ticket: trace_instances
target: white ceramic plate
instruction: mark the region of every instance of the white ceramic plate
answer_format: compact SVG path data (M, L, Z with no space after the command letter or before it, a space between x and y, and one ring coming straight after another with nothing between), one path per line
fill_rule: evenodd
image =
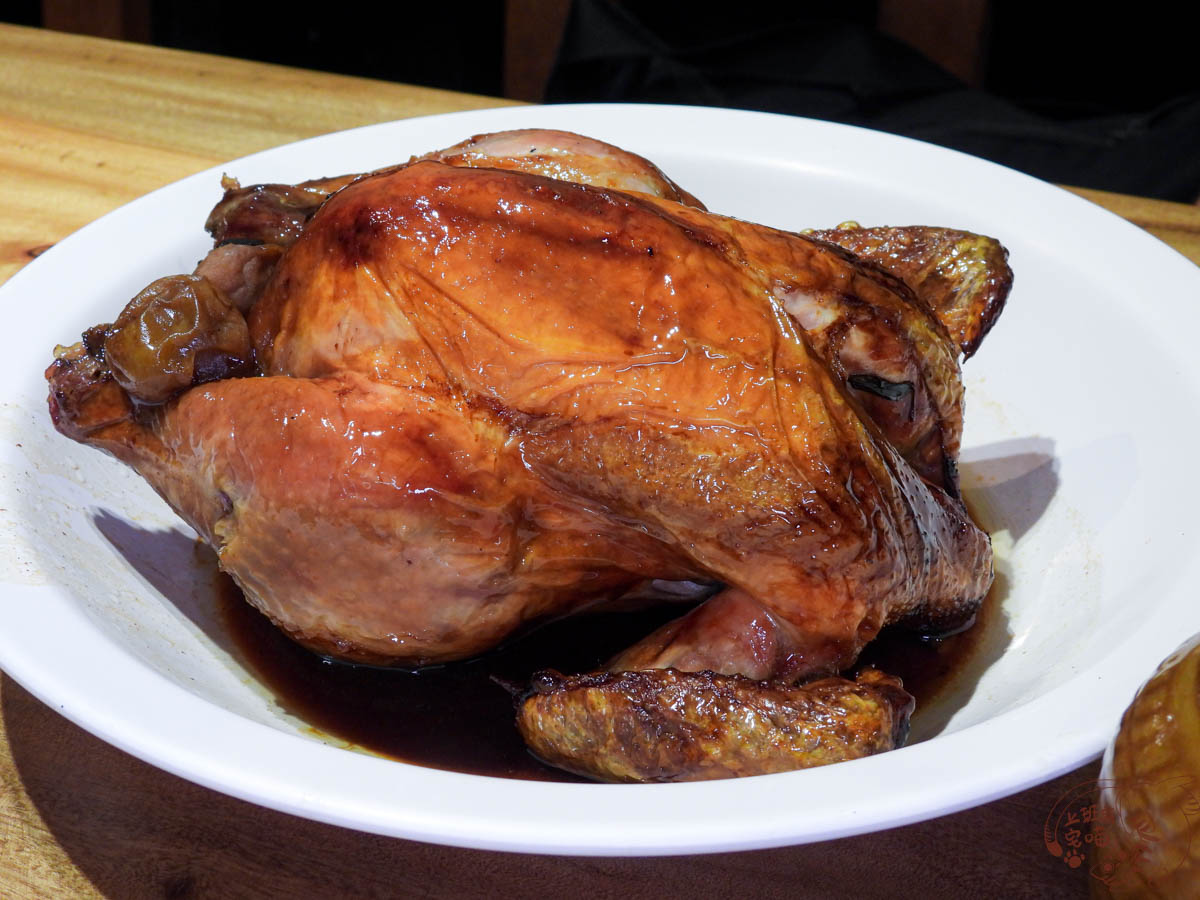
M1200 270L1148 235L1097 207L1021 174L959 154L883 134L786 117L692 107L576 106L489 110L383 124L267 151L186 179L112 213L53 248L0 289L5 316L0 503L0 665L34 694L88 730L155 765L212 788L287 812L378 833L473 847L578 854L665 854L764 847L830 838L907 823L990 800L1075 767L1100 751L1137 686L1184 637L1200 630L1196 539L1200 481L1193 476L1200 369L1193 363L1200 305ZM969 394L962 470L965 489L1000 550L1000 607L978 657L954 689L919 715L910 745L890 754L816 770L714 783L632 786L522 782L421 768L346 750L283 711L240 663L207 612L209 576L191 555L185 529L141 481L109 458L55 435L46 416L42 372L56 343L71 343L85 326L111 319L131 295L160 274L189 271L209 245L201 223L218 195L221 171L251 181L286 181L377 167L487 131L530 126L566 127L643 153L716 211L791 229L857 220L866 224L944 224L999 236L1010 249L1016 280L1008 309L966 372Z

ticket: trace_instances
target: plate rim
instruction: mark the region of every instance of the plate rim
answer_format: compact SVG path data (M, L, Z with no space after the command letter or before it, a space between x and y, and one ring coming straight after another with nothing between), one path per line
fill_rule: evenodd
M688 821L645 820L616 833L611 822L589 823L574 818L565 831L520 816L532 797L540 803L565 804L589 793L608 792L614 799L589 805L610 813L627 812L633 792L642 792L679 813L737 799L737 805L767 804L780 791L805 791L790 784L810 775L800 772L738 780L672 785L575 785L539 783L447 772L355 754L277 731L196 697L134 659L155 697L173 697L199 720L224 725L256 746L292 748L315 768L334 752L366 776L385 766L412 770L406 781L453 787L464 779L487 781L495 788L487 815L473 815L463 798L448 798L438 806L442 815L389 815L360 795L330 803L279 781L291 772L237 758L240 769L214 765L172 746L162 735L123 720L130 712L121 703L98 709L69 686L60 684L20 647L18 636L29 638L24 619L18 628L0 630L0 662L7 673L34 695L88 731L155 766L208 787L274 809L364 831L480 849L575 855L668 855L775 847L895 827L993 800L1075 768L1100 752L1111 728L1063 736L1056 752L1036 754L967 780L971 789L952 793L925 785L894 793L881 816L850 807L835 821L822 824L763 814L756 821L728 814L721 823ZM547 126L572 116L617 115L675 121L679 118L746 118L781 130L796 129L857 138L974 167L983 166L1069 208L1087 211L1086 219L1123 227L1186 264L1194 281L1200 273L1187 259L1139 228L1073 194L1004 167L931 144L851 126L775 114L697 107L607 104L576 104L464 111L374 124L282 145L211 167L138 198L80 229L15 274L0 290L6 299L117 218L136 214L149 198L180 191L182 185L208 182L223 169L243 168L297 148L339 141L372 130L407 130L435 121L440 124L480 123L479 131L505 127L498 123L519 119L518 127ZM1068 690L1068 684L991 720L936 739L966 756L988 740L993 722L1033 727L1039 709ZM816 772L845 771L830 781L876 783L882 760L901 754L915 777L935 778L939 768L921 760L921 744ZM1097 663L1074 676L1098 683L1114 680ZM28 596L5 575L7 602ZM112 673L134 674L137 670L117 665Z

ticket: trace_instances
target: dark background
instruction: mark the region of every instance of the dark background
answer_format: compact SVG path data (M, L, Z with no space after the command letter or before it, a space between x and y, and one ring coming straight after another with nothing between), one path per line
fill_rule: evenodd
M0 12L4 20L152 42L160 45L483 94L556 102L602 101L686 103L767 110L865 125L961 149L1057 182L1194 203L1200 195L1200 79L1195 61L1196 34L1170 16L1167 4L1146 3L1104 13L1095 5L957 0L843 0L839 4L740 2L724 6L609 0L487 0L473 4L392 3L324 5L320 15L297 13L298 7L217 0L196 4L133 0L88 3L10 0Z

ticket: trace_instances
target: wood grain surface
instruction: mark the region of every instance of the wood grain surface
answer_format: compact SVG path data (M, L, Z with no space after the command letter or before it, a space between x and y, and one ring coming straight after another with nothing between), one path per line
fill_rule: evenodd
M1089 879L1084 868L1072 869L1046 851L1041 829L1055 802L1066 790L1097 776L1094 762L1044 785L966 812L882 833L795 848L667 859L576 859L463 850L373 836L295 818L234 800L152 768L80 730L8 678L0 675L0 898L281 897L726 897L1086 897ZM0 25L0 282L60 239L113 208L203 168L268 147L346 127L412 116L502 105L505 101ZM1083 196L1130 219L1200 262L1200 212L1189 206L1082 190Z
M152 190L219 163L300 139L365 124L452 111L512 105L511 101L381 82L0 24L0 187L5 213L0 224L0 281L5 280L38 253L101 215Z

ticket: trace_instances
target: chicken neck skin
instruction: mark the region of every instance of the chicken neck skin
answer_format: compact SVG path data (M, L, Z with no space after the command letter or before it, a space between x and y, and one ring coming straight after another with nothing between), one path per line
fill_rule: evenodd
M452 147L417 157L413 161L428 160L455 166L491 168L529 173L568 182L643 194L703 209L703 205L697 198L677 185L649 160L612 145L579 134L545 129L521 129L497 133L477 135Z

